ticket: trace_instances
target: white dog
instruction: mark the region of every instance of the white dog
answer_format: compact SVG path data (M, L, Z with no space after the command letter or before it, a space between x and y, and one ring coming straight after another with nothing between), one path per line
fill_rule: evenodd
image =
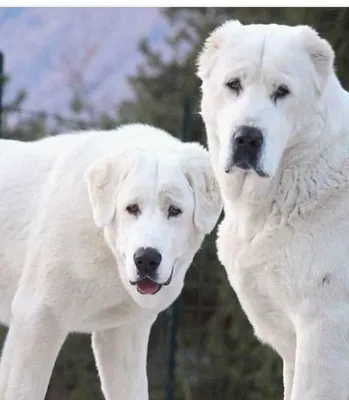
M199 58L198 74L202 81L202 115L206 125L210 152L222 192L226 216L219 229L217 244L220 261L224 264L230 281L259 339L271 345L283 358L284 400L348 400L349 393L349 97L336 78L333 67L334 55L331 46L308 26L250 25L243 26L237 20L223 24L210 35Z
M60 348L69 332L93 332L92 343L104 395L107 400L144 400L148 398L146 367L147 346L150 329L159 312L169 306L181 292L185 274L205 235L214 228L222 208L219 191L211 166L208 152L196 143L182 143L165 132L150 126L137 124L121 127L118 131L63 135L29 143L0 140L0 317L2 322L10 325L1 361L0 374L0 400L39 400L44 398L54 363Z

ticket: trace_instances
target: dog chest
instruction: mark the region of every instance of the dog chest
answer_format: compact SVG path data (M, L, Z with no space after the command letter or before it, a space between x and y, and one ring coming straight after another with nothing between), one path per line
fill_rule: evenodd
M293 345L295 338L295 330L293 322L304 310L304 305L310 304L313 312L322 312L333 305L343 301L348 292L348 272L347 261L349 257L349 247L346 239L349 235L347 222L343 219L325 230L320 225L312 224L302 224L302 230L294 229L292 234L283 228L273 230L270 234L260 235L260 239L256 238L252 243L244 243L235 236L233 228L226 224L227 228L221 227L217 245L220 259L226 269L230 283L237 294L242 307L253 327L258 338L274 347L281 354L286 354Z
M280 352L280 348L287 349L294 335L294 328L289 313L290 309L289 304L290 304L289 291L282 279L279 265L269 265L261 264L252 269L246 269L236 264L228 273L229 280L238 297L239 301L255 331L256 336L262 341L268 343Z
M219 236L217 241L218 255L227 272L230 283L237 295L242 307L254 329L256 335L261 341L269 343L280 353L287 353L291 343L294 339L294 329L291 317L293 310L293 304L294 292L297 282L292 282L290 271L294 270L294 264L298 264L302 257L301 253L292 251L295 243L287 231L274 230L272 234L267 234L251 243L245 242L236 236L230 221L224 220L219 229Z
M156 313L150 313L140 309L139 307L133 304L124 302L126 303L101 309L90 315L82 321L78 323L74 330L78 332L84 332L88 333L110 329L128 324L131 324L144 318L148 318L150 319L155 318Z

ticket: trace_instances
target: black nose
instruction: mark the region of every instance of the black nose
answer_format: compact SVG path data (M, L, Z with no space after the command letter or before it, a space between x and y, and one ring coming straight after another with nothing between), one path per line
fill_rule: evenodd
M261 130L257 128L252 126L242 125L236 131L233 137L233 156L232 160L234 165L235 165L241 169L248 170L252 168L257 171L262 146L263 142L263 136Z
M160 264L162 259L161 254L154 248L149 247L145 248L141 248L137 249L133 256L134 262L137 268L138 272L142 275L153 275L156 271Z
M234 143L236 147L242 147L247 152L255 152L259 150L263 143L263 138L262 133L260 129L252 126L243 125L235 132L234 139Z

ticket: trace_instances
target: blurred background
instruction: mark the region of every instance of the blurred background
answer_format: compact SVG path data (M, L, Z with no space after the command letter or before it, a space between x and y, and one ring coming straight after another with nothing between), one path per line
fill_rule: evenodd
M0 8L0 50L3 54L4 68L0 85L0 133L2 137L28 141L69 131L93 128L111 129L128 122L144 122L156 125L185 140L194 140L206 144L204 127L199 114L200 84L195 75L196 58L203 41L212 29L228 19L239 19L245 23L279 23L311 25L330 41L336 52L336 68L344 86L349 87L349 10L345 8L91 8ZM241 310L235 295L229 285L223 268L217 260L215 249L215 231L206 240L187 275L185 289L176 303L160 315L153 328L149 345L148 368L150 400L232 400L282 399L282 362L269 347L261 345L254 337L252 329ZM46 400L69 400L102 399L88 335L74 335L68 338L57 361ZM1 341L5 336L4 328L1 332Z

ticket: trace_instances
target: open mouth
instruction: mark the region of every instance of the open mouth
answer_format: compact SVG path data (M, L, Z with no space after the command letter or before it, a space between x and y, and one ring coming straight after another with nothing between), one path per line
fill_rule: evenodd
M146 277L136 282L137 291L141 294L148 294L153 295L157 293L161 290L162 286L162 284L160 284L151 280L150 278Z
M138 292L143 295L154 295L160 291L163 286L167 286L171 283L174 269L174 267L172 267L171 273L167 281L163 283L159 283L154 281L153 279L148 276L146 276L134 282L130 281L130 284L136 286Z

